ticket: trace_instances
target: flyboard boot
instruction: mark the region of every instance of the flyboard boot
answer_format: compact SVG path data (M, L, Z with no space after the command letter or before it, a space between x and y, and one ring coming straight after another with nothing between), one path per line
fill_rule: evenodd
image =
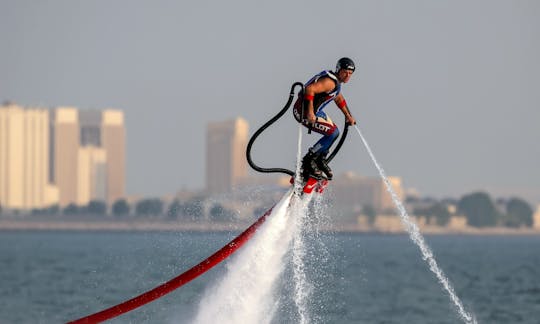
M319 155L315 153L310 149L302 161L302 176L304 184L303 193L308 194L312 193L314 190L319 193L323 192L328 182L328 180L318 166L317 161Z
M317 180L322 179L323 175L321 170L319 168L317 162L318 155L314 153L310 148L308 152L303 158L302 161L302 176L305 183L309 178L313 178Z
M320 171L321 170L326 176L326 177L328 180L332 180L333 176L333 173L331 169L328 164L326 157L327 154L321 154L319 155L318 155L315 161Z

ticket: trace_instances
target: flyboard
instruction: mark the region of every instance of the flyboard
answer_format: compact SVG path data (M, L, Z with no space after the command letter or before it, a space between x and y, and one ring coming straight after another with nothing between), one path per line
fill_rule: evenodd
M255 233L271 213L274 207L272 207L256 220L253 224L231 241L216 252L207 258L183 273L156 287L128 300L100 311L69 322L70 324L93 323L99 323L116 317L131 311L166 295L195 279L203 274L227 258L245 244ZM304 86L301 82L297 82L292 85L288 102L282 110L273 118L259 129L252 137L249 142L246 152L246 156L250 165L257 171L265 173L274 172L279 172L287 174L291 176L291 184L295 186L295 172L287 169L275 168L261 168L254 164L251 158L251 148L256 138L268 127L280 118L291 105L294 95L294 88L297 86ZM303 177L299 175L302 179L301 183L303 188L298 194L302 195L306 194L310 194L314 191L322 194L329 181L324 178ZM331 160L335 155L342 145L347 133L347 127L345 127L342 137L340 141L328 159Z

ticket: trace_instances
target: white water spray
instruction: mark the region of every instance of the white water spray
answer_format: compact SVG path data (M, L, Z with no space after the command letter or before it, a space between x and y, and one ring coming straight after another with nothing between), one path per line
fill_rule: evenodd
M302 180L300 176L301 172L302 148L302 133L303 127L299 123L298 131L297 154L297 158L295 174L294 189L297 197L301 197L301 199L294 199L291 203L289 215L295 222L294 227L292 253L292 261L294 285L294 293L293 298L298 314L300 324L305 324L310 322L308 306L308 301L312 291L312 287L306 276L305 265L304 261L306 252L305 243L302 234L309 204L312 198L312 195L304 196L301 195L303 187Z
M442 285L449 295L451 300L456 307L461 318L467 323L476 323L476 319L464 309L462 302L456 294L450 282L438 265L433 254L433 253L426 243L416 224L409 216L401 201L395 192L383 169L376 159L370 147L359 129L355 124L355 127L361 139L386 186L387 191L389 192L394 203L400 214L402 223L405 227L412 241L420 248L423 258L429 265L430 270L434 273Z
M293 217L289 217L287 212L293 192L289 190L251 239L227 264L227 272L222 279L215 286L208 289L200 304L198 313L193 323L199 323L204 324L217 322L226 324L247 323L270 323L277 308L277 303L274 294L274 289L279 278L285 267L283 258L289 249L294 231Z
M296 159L296 165L294 181L294 189L297 196L300 196L303 186L301 177L299 176L301 173L301 162L302 158L301 154L302 150L302 128L301 123L298 128L297 154Z
M294 188L288 191L247 244L235 255L227 265L227 272L219 283L208 289L200 303L198 312L193 322L203 324L216 322L223 323L271 323L278 307L280 299L274 291L281 275L286 267L286 254L292 250L294 286L294 294L293 298L300 318L300 323L309 323L307 304L310 288L305 274L303 261L305 254L305 248L301 237L301 228L309 204L311 200L311 196L299 198L303 186L300 177L295 177ZM298 176L301 164L302 129L300 125L299 129L296 173Z
M308 303L313 290L313 287L307 278L304 261L306 256L306 248L302 232L305 225L307 210L312 196L310 195L303 199L293 201L293 205L291 207L291 213L296 222L292 250L292 260L294 284L294 301L298 312L300 324L306 324L310 322Z

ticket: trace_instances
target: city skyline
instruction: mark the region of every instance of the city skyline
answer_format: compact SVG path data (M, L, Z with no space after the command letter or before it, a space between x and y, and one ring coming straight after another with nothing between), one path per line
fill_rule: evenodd
M95 111L81 111L74 107L56 107L52 108L32 107L25 107L12 103L4 103L0 108L0 206L10 209L21 210L45 209L54 206L65 207L71 205L85 205L92 201L101 201L109 205L121 198L125 198L125 139L124 116L122 111L110 109Z
M417 189L422 195L456 197L468 192L485 190L496 196L519 196L537 205L540 201L540 172L536 165L539 159L540 81L540 18L540 3L533 1L512 2L500 1L385 2L371 1L346 4L348 9L336 16L341 22L323 21L319 32L305 35L303 40L289 36L308 25L311 17L327 17L328 6L321 2L264 4L259 6L241 1L215 4L215 11L209 13L203 4L118 2L71 3L53 1L47 4L1 3L0 8L6 15L0 23L4 51L0 55L0 100L11 100L25 106L123 107L130 135L127 147L126 193L133 195L164 195L183 189L202 189L205 185L205 124L242 115L255 130L279 110L285 102L290 85L295 81L305 81L322 69L332 69L339 56L350 56L359 65L356 73L343 90L353 113L387 173L401 175L405 187ZM290 116L261 138L259 159L271 165L294 166L297 126ZM337 173L350 170L369 177L377 174L354 132L333 164ZM330 107L326 110L340 125L342 121L337 109ZM304 142L314 142L314 136L304 136ZM324 38L332 40L332 45L322 43ZM297 12L307 12L299 18Z
M70 216L79 212L93 214L97 203L104 208L101 213L119 215L118 208L112 208L113 204L128 204L123 212L130 212L129 201L134 204L133 215L146 215L150 210L162 216L165 207L169 216L188 211L195 201L202 206L200 219L245 219L260 210L261 199L254 198L253 193L266 190L266 199L270 190L279 195L280 191L290 186L288 175L281 175L280 180L274 181L253 173L248 175L245 154L248 141L249 125L243 118L208 123L206 138L206 174L207 184L204 192L183 192L173 196L151 199L147 197L136 199L124 195L123 189L124 151L126 136L123 122L124 116L121 110L79 110L74 107L57 107L50 109L19 106L11 102L0 107L0 210L4 208L15 214L61 213ZM464 230L472 226L500 225L513 227L520 223L535 228L540 226L540 206L535 210L520 199L497 199L488 203L492 208L488 218L476 218L467 211L471 201L492 201L488 194L465 195L462 199L437 201L416 196L406 197L400 176L368 177L348 172L337 175L325 196L328 203L334 207L332 214L336 222L361 225L363 229L374 228L394 231L399 228L399 221L395 216L395 200L389 194L386 182L392 186L392 194L405 203L423 225L449 225L448 230ZM523 214L517 214L518 208Z
M43 169L52 166L47 177L53 183L58 182L56 174L60 174L69 184L63 184L64 190L59 190L55 187L38 189L52 191L52 196L59 196L60 205L64 207L72 203L83 207L91 200L105 201L110 205L119 198L132 200L133 196L117 190L107 197L107 188L124 188L123 184L117 185L119 179L125 178L123 172L112 173L108 170L118 169L118 163L107 163L107 153L115 152L121 156L122 165L126 162L121 149L102 148L107 138L107 124L121 127L120 132L116 131L120 143L126 142L122 111L80 109L73 107L39 108L35 107L22 107L14 103L5 103L1 108L7 109L14 107L28 114L39 114L46 116L45 123L49 123L48 113L54 127L50 128L51 141L67 141L72 144L62 146L64 150L69 149L71 153L54 152L56 144L50 145L51 155L71 155L70 159L62 158L48 158L52 161L58 160L64 163L43 163ZM249 169L245 157L245 149L247 145L250 125L243 117L237 117L233 119L209 122L206 126L206 187L191 190L192 194L202 190L206 194L221 194L252 186L288 186L288 180L283 176L278 176L274 179L258 176L254 170ZM343 170L336 178L332 190L337 196L335 203L350 206L375 206L377 210L392 209L393 204L378 176L367 177L350 170ZM415 198L430 198L430 195L419 196L414 188L404 187L400 176L391 176L389 179L401 200L407 198L407 193ZM27 165L28 161L17 160L9 162L10 165ZM43 136L31 135L41 141L50 135L46 131ZM78 163L66 163L75 156ZM516 195L511 197L494 197L494 199L503 198L523 198ZM62 192L70 194L62 202ZM39 206L45 207L55 205L49 202ZM3 193L9 182L3 181ZM162 196L174 195L180 190ZM57 199L49 197L46 200ZM67 126L68 130L61 130ZM114 174L109 178L107 174Z

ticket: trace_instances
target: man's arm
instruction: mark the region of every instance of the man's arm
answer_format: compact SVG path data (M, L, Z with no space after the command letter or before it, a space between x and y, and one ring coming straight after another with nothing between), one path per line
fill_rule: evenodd
M342 94L340 93L334 100L334 101L338 107L343 113L345 117L347 123L351 125L355 125L356 123L355 119L351 115L346 102Z
M313 100L315 95L321 93L328 92L334 89L335 85L334 81L329 78L325 77L309 85L305 88L304 99L307 100L307 109L306 116L309 123L315 123L316 119L314 112Z

